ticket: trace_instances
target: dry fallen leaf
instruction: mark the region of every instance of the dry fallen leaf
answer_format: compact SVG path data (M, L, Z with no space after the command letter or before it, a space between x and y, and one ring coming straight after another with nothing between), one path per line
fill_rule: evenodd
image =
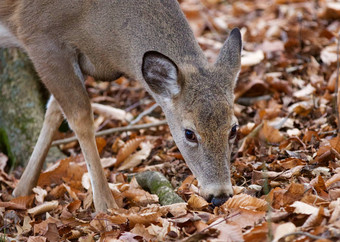
M134 152L135 152L138 147L145 139L145 137L137 137L135 138L130 140L126 142L124 146L120 148L118 154L117 153L117 158L115 166L118 167L128 156Z
M264 124L262 128L259 133L259 137L264 141L271 143L279 143L284 140L284 137L280 131L269 125L267 121L264 121Z
M318 211L318 208L303 202L297 201L294 202L294 203L290 205L290 207L295 208L294 211L294 213L310 215Z
M51 202L46 202L37 206L27 210L27 212L33 216L39 215L39 214L51 211L52 210L57 208L59 203L57 202L59 201L49 201Z
M268 205L266 201L246 194L238 194L240 195L235 195L222 205L223 208L227 209L236 208L240 208L257 211L267 211L268 207Z
M147 141L140 144L141 148L141 150L140 150L126 158L123 163L119 166L118 171L120 171L135 167L137 166L144 160L148 157L151 151L154 146L153 145L151 142Z
M206 209L209 204L204 198L199 196L195 194L192 194L189 200L188 199L188 203L189 207L190 207L195 210L201 210Z
M286 235L292 233L296 231L296 226L291 222L286 222L288 223L281 224L277 227L274 235L274 239L273 242L278 242L280 239L281 238Z

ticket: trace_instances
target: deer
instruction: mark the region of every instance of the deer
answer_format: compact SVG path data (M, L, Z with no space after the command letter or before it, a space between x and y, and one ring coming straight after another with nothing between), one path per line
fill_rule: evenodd
M233 28L221 49L216 61L212 63L208 61L199 45L177 0L60 0L56 1L44 0L0 0L0 47L19 47L27 53L43 83L51 94L48 104L42 129L25 171L13 192L14 197L29 195L36 184L54 135L65 117L78 140L90 175L95 211L104 212L117 206L107 183L96 146L93 116L89 98L83 82L88 75L98 80L114 80L122 76L139 81L162 108L169 126L170 131L177 146L189 168L197 179L201 195L214 206L220 206L233 195L230 167L230 158L234 140L238 130L238 122L233 110L234 102L234 90L241 66L242 37L239 28Z

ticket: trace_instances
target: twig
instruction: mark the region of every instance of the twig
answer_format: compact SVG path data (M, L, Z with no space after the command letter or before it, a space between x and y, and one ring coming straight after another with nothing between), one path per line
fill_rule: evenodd
M303 235L316 240L322 239L323 240L326 238L322 238L324 237L314 235L307 232L297 231L298 232L294 232L286 234L279 239L281 239L294 235Z
M145 116L149 114L156 108L159 106L156 102L155 104L154 104L149 108L141 113L133 120L132 120L128 126L129 126L133 125L137 123Z
M96 137L110 134L118 132L133 131L133 130L146 129L153 127L155 127L165 125L167 124L167 121L165 120L155 123L145 124L130 126L129 126L114 128L109 129L97 132L95 134ZM52 142L52 146L55 146L67 143L72 142L77 140L77 137L72 137L59 140L57 140Z

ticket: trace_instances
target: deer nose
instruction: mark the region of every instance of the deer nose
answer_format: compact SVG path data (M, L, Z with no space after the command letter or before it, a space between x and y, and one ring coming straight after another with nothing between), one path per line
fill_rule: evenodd
M209 197L208 202L212 202L211 203L213 207L217 207L222 205L233 195L226 194L225 195L221 195L216 197L212 196Z

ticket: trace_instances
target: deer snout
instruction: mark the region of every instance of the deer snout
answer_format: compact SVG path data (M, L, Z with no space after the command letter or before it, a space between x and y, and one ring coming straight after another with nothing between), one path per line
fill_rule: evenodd
M211 199L207 199L209 200L207 201L211 203L213 207L217 207L223 205L231 196L232 198L232 194L225 194L221 195L217 197L215 197L211 196Z
M213 207L220 206L226 202L229 198L233 196L233 190L231 185L227 185L225 184L223 185L214 185L202 186L201 189L201 194L207 201L211 203Z

